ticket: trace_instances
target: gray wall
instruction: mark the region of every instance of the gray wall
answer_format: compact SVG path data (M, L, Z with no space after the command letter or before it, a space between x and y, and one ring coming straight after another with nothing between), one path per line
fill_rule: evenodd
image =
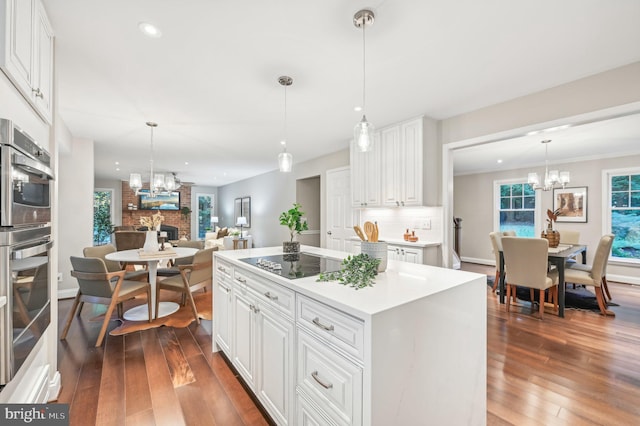
M480 263L494 264L488 233L494 231L494 215L493 192L494 180L517 179L526 179L529 168L509 171L458 176L454 178L454 216L463 218L460 243L462 259ZM602 205L607 202L603 199L602 170L630 167L637 167L640 163L640 155L621 157L556 165L559 170L568 170L571 174L571 182L569 186L587 186L588 223L557 223L555 227L562 233L563 229L580 231L580 242L588 246L588 264L592 261L600 237L604 234ZM639 268L610 264L607 271L609 276L628 282L634 281L625 277L637 277ZM551 209L553 204L553 191L542 191L541 196L541 205L543 216L547 209ZM535 170L540 172L541 166Z
M319 247L321 242L321 238L320 229L323 204L321 201L321 180L320 176L310 178L298 179L296 183L296 192L297 202L301 204L305 215L309 230L302 233L296 238L301 244Z
M284 241L289 239L288 234L288 229L279 224L278 217L282 212L291 208L292 204L297 201L296 194L296 180L316 176L321 176L321 216L320 227L322 236L325 231L325 199L326 195L325 178L325 172L330 169L349 165L349 150L346 149L302 163L294 163L292 173L282 173L277 170L235 183L219 187L219 216L222 226L232 226L234 198L251 196L251 226L249 230L255 247L278 246ZM321 245L324 246L324 239L321 237Z

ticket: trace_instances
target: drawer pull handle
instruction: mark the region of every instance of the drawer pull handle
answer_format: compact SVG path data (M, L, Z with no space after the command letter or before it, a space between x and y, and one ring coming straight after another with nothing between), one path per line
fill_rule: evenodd
M316 371L315 371L311 373L311 375L316 382L326 389L330 389L334 386L330 383L328 383L328 384L322 381L318 376L318 372Z
M227 294L230 292L230 289L226 287L221 284L219 284L219 287L224 290Z
M246 284L246 280L240 277L236 277L235 279L239 282L243 284Z
M251 309L254 313L258 314L256 313L260 312L260 309L255 306L251 304L250 306L249 304L250 311Z
M321 323L319 318L317 317L312 320L312 321L315 325L327 331L334 331L334 327L333 325L327 326Z
M264 293L265 296L271 300L275 301L278 300L278 296L276 295L271 295L270 292L268 292Z
M225 268L221 266L220 265L217 269L222 272L225 273L227 272Z

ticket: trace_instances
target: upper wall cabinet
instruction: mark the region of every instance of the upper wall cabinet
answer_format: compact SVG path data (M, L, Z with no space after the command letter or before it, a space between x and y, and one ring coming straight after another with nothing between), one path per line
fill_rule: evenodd
M351 148L352 203L353 207L385 207L420 206L424 204L423 167L424 158L423 151L423 118L419 118L381 129L377 134L374 152L361 153ZM364 198L364 193L368 193L368 198Z
M53 74L53 32L43 6L39 0L0 0L0 21L4 30L0 32L0 66L2 70L30 103L36 111L48 124L52 124Z

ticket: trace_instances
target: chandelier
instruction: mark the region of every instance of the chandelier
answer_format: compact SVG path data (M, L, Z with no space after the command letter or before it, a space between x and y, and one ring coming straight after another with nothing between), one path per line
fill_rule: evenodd
M366 26L371 26L374 22L375 16L372 10L363 9L359 11L354 15L353 22L357 28L362 28L363 40L363 98L362 105L363 117L356 125L354 129L354 142L359 151L364 152L371 151L373 146L373 138L374 128L373 124L367 121L365 111L366 67L365 30Z
M570 172L554 170L549 171L548 166L548 145L552 140L544 140L540 142L545 145L545 169L543 182L541 183L538 173L534 172L528 173L528 183L532 186L534 190L539 190L548 191L554 188L555 185L561 185L563 189L570 181Z
M153 144L153 129L159 125L154 122L146 122L146 124L150 129L150 185L149 196L154 197L161 192L167 190L167 187L164 174L154 173ZM129 184L132 190L134 190L137 195L142 187L142 178L140 173L130 173ZM175 183L174 179L175 173L171 180Z

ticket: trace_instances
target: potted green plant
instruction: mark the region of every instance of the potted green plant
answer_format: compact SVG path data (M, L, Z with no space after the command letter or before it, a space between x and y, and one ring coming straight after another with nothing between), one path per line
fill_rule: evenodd
M294 241L295 237L303 231L308 230L307 222L303 220L304 212L300 210L301 206L299 203L294 203L292 208L282 213L279 218L280 224L287 227L290 232L290 241L283 242L283 253L298 253L300 250L300 244L298 241Z

